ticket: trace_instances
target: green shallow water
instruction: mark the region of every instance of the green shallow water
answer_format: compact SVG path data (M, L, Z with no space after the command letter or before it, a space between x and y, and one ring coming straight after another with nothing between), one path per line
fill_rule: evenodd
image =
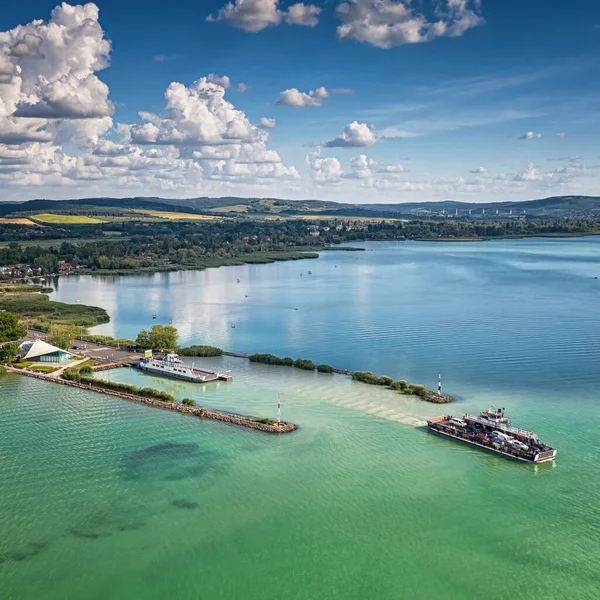
M590 491L597 490L599 442L593 424L596 408L582 399L565 412L561 397L548 399L548 417L534 418L542 436L564 439L557 465L523 466L455 444L426 432L418 425L440 409L338 377L313 375L230 360L222 361L236 369L236 381L199 388L191 384L151 377L151 384L177 394L194 396L201 405L272 415L277 390L284 389L284 416L292 414L302 430L278 438L131 403L115 398L15 376L2 380L2 437L0 441L0 530L0 597L5 598L321 598L596 598L598 590L598 503ZM138 371L121 369L102 376L138 383L149 379ZM503 573L502 586L491 586L483 573ZM534 414L523 410L519 420L532 423ZM565 423L552 422L557 413Z
M208 367L233 369L234 382L202 386L153 377L128 369L105 372L102 377L165 389L179 398L194 397L198 405L272 417L281 392L284 417L300 424L298 433L275 437L18 376L0 378L0 599L298 599L431 598L470 599L595 599L600 597L600 437L597 432L600 372L598 368L600 240L537 241L476 244L373 245L359 257L330 254L311 263L314 279L299 278L297 263L142 278L66 280L59 285L63 300L97 301L110 310L114 332L128 334L136 317L145 326L153 302L170 310L189 341L226 341L228 347L299 355L433 384L441 364L449 391L459 396L452 412L477 411L490 405L507 407L516 425L531 428L560 451L555 465L520 465L433 435L423 429L426 418L449 410L341 378L255 364L232 358L197 361ZM229 296L237 275L249 289L249 303ZM286 293L285 310L268 299Z

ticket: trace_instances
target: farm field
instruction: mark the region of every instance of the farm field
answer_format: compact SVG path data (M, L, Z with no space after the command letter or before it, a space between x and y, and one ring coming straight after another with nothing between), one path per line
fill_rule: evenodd
M0 225L5 224L25 225L32 226L38 225L29 219L25 218L18 217L16 218L0 218Z
M189 213L175 212L140 209L135 209L131 211L142 215L146 215L157 218L171 220L214 220L219 217L208 215L204 215Z
M86 215L73 215L49 213L39 213L41 214L32 215L30 219L44 223L62 225L60 224L71 225L99 224L106 223L106 221L98 218L85 216Z

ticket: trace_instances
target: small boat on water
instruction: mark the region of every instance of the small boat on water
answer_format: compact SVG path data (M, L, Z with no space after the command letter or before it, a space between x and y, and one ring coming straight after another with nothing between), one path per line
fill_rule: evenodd
M206 383L211 381L222 380L230 381L232 379L230 370L223 373L202 370L194 368L194 365L188 365L182 362L176 353L170 353L163 357L153 357L140 360L139 365L140 369L147 372L173 378L199 383Z
M512 426L509 418L505 416L504 409L499 409L482 411L479 416L464 414L461 418L449 415L432 418L427 421L428 428L437 433L464 443L470 444L506 457L524 462L539 463L555 460L557 450L541 442L535 433L518 428Z

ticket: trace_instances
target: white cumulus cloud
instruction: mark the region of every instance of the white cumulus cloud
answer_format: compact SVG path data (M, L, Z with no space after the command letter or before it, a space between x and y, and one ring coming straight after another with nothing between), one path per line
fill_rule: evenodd
M301 2L290 6L285 16L286 23L293 25L300 25L314 27L318 24L318 17L322 11L320 7L313 5L307 5Z
M270 26L280 25L284 21L291 25L300 25L313 27L318 24L318 17L322 9L314 5L307 5L303 3L297 3L290 6L286 12L279 9L279 0L235 0L229 2L216 13L208 16L206 21L213 22L224 20L231 26L252 33L260 31Z
M559 138L563 138L567 137L567 133L563 132L561 132L554 134Z
M46 22L39 20L0 33L0 83L3 88L0 93L0 118L12 116L17 117L56 119L74 119L106 117L112 114L113 106L108 98L109 88L94 73L107 67L111 44L105 39L98 21L99 11L95 4L74 6L64 3L52 10L50 21Z
M340 40L351 39L367 43L380 48L388 49L397 45L428 42L438 37L446 36L455 37L463 35L466 31L483 23L479 8L479 0L443 0L426 2L429 16L415 8L409 0L349 0L338 5L336 13L342 24L337 27L337 35Z
M367 124L354 121L346 126L340 136L332 140L325 142L324 146L330 148L338 147L341 148L349 148L368 147L374 145L377 141L377 136Z
M270 129L275 127L276 125L276 121L275 119L263 117L259 121L258 127L265 129Z
M221 76L210 73L206 78L208 82L213 83L227 89L231 86L231 82L229 77L225 75L226 76Z
M280 98L276 103L277 105L297 108L312 107L321 107L324 99L328 97L328 92L326 88L322 86L313 91L312 90L307 93L299 91L297 88L288 89L280 92Z
M485 175L488 171L486 167L482 166L480 166L470 171L470 173L477 174Z
M318 184L329 184L339 182L344 174L340 161L336 158L332 157L327 158L321 157L319 151L306 156L306 166L313 181Z

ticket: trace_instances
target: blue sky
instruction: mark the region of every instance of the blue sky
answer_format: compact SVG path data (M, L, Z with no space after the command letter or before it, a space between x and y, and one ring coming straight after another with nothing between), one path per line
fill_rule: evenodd
M355 0L296 3L273 0L247 0L165 3L100 1L86 7L31 0L2 8L0 32L0 199L99 195L221 196L272 196L366 202L389 202L449 199L472 201L523 199L570 193L597 194L600 178L599 119L600 5L589 0L573 0L568 6L549 0L412 0Z

